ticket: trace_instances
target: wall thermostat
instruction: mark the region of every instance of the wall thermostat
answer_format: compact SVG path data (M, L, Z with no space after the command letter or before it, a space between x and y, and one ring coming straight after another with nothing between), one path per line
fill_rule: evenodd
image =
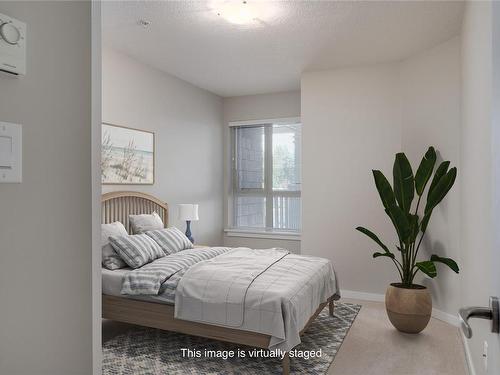
M26 75L26 24L20 21L6 15L0 14L0 71L2 71L14 75Z
M22 125L3 122L0 122L0 183L18 183L22 182Z

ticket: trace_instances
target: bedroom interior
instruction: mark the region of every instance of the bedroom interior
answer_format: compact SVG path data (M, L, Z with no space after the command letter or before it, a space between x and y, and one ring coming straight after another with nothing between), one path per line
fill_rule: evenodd
M0 249L1 278L0 374L297 374L484 375L500 373L499 249L500 159L500 3L493 1L125 1L0 1Z

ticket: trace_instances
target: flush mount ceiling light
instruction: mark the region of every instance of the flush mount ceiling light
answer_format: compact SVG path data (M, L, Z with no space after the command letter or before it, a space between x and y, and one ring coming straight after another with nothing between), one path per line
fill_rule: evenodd
M274 17L276 13L276 9L274 2L268 1L236 0L218 0L212 2L212 9L218 16L233 24L240 25L244 25L264 23Z

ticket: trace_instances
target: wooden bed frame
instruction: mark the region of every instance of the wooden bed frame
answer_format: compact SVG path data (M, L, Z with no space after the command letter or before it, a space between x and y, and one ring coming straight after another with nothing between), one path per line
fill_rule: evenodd
M173 306L159 303L141 301L128 298L106 295L102 295L102 318L117 321L197 336L249 346L267 349L269 345L270 336L268 335L241 330L175 319ZM129 232L131 232L128 218L128 214L149 214L156 211L163 221L166 228L168 224L168 205L153 196L138 192L122 191L107 193L102 196L102 223L109 223L117 221L122 222ZM320 305L300 333L301 336L328 303L329 313L333 317L334 307L334 300L331 296L328 301ZM283 374L288 375L290 370L290 360L287 352L282 362Z

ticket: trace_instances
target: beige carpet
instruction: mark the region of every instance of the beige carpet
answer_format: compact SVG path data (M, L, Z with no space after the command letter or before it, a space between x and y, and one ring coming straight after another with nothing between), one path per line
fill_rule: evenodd
M342 299L343 302L352 302L363 306L336 356L334 361L328 372L328 375L462 375L468 374L464 351L459 332L457 328L436 319L431 319L428 327L418 335L403 334L395 330L391 325L386 315L384 303L346 299Z

